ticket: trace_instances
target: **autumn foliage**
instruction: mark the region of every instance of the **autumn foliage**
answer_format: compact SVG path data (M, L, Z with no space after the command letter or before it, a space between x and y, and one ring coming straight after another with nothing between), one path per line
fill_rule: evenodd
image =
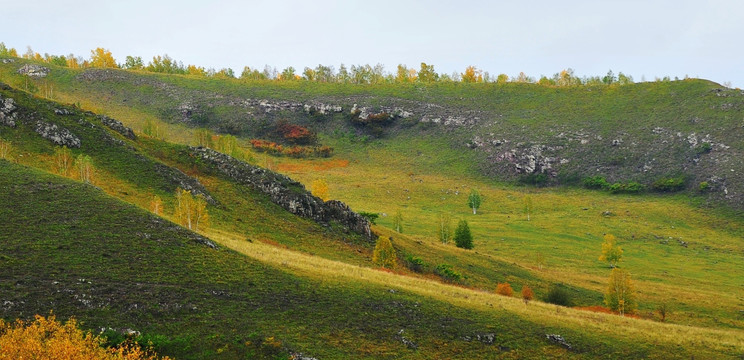
M20 320L11 323L7 323L0 319L0 359L81 360L154 360L158 358L151 350L144 350L135 344L127 343L116 348L108 349L101 346L106 339L78 329L76 320L72 318L64 324L56 320L55 316L51 315L47 318L36 314L34 321L27 322ZM167 356L161 359L169 359Z
M283 139L293 144L310 144L314 143L317 139L316 135L311 131L307 128L299 125L291 124L286 121L280 121L277 125L277 130L278 134L282 136Z
M525 302L525 303L531 301L534 297L534 293L530 287L526 285L524 285L521 290L521 294L522 298Z
M258 139L252 139L250 142L253 149L260 152L264 152L276 155L283 155L297 158L314 157L330 157L333 152L333 148L328 146L300 146L296 145L292 146L284 146L270 141Z
M507 296L513 296L513 290L511 286L508 282L504 283L499 283L497 284L496 293L500 295Z

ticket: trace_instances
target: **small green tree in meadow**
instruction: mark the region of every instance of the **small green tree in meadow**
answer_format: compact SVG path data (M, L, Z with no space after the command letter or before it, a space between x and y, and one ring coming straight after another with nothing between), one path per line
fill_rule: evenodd
M626 271L618 268L614 268L610 275L607 291L605 294L604 303L611 309L618 312L621 315L633 312L637 306L635 298L634 286L631 280L630 274Z
M464 219L459 221L458 225L455 231L454 239L456 247L467 249L473 249L473 237L470 230L467 222Z
M394 269L397 265L397 259L395 250L393 246L390 238L384 237L379 237L376 242L376 244L373 253L373 263L378 266L389 269Z
M468 207L472 208L473 214L476 214L479 207L481 206L482 202L482 197L478 191L474 189L472 189L469 195L467 203Z
M438 236L440 241L445 244L447 243L452 239L451 218L449 214L441 213L440 212L439 219Z
M524 199L524 212L527 216L527 220L530 221L531 214L532 214L534 209L533 204L532 198L530 195L526 195Z
M604 241L602 245L602 252L599 258L600 261L607 261L611 268L615 268L622 258L623 251L617 243L616 237L611 234L604 234Z
M401 233L403 232L402 222L403 220L402 214L400 210L398 210L394 216L393 219L393 227L396 232Z

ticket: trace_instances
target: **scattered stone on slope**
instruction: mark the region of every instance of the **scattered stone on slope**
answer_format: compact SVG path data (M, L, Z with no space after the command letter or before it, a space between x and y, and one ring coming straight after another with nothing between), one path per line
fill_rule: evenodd
M555 334L546 334L546 336L548 340L557 344L567 349L572 349L572 347L561 335Z
M54 113L57 115L64 116L71 115L74 113L64 108L54 108Z
M108 117L103 114L100 118L103 124L106 126L128 138L134 140L138 139L135 134L131 128L127 127L121 122L117 120Z
M32 64L27 64L19 68L17 72L22 75L25 75L33 77L41 78L45 77L49 74L50 70L49 68L40 65Z
M15 61L15 60L11 58L6 58L1 60L0 61L1 62L5 64L10 63L16 62Z
M336 222L347 230L363 235L371 240L372 234L367 219L354 212L345 204L339 201L333 200L325 202L307 192L302 184L283 175L239 161L229 156L207 148L199 147L191 147L190 150L192 154L205 161L224 175L240 184L247 185L269 196L271 201L294 214L303 217L311 219L321 224L326 225Z
M334 113L340 113L344 110L341 106L335 105L331 105L320 103L316 103L312 104L304 104L303 106L305 113L313 115L314 114L328 115Z
M290 354L290 359L293 360L318 360L317 358L309 356L305 356L304 354L294 352Z
M10 98L4 98L0 95L0 124L11 127L15 127L16 125L15 121L17 115L16 111L17 107L16 107L14 99Z
M45 139L49 140L58 145L62 146L66 146L69 148L79 148L81 145L81 140L67 129L57 125L38 120L36 123L34 130Z
M416 344L412 341L403 336L404 330L405 329L402 329L397 333L396 338L398 339L405 345L410 349L414 349L414 350L418 348L418 345Z

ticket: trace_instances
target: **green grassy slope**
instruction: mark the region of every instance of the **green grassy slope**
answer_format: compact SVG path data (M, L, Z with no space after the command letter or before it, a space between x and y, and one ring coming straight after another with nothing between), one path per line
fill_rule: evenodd
M646 344L641 337L613 337L611 331L591 335L571 326L545 325L504 310L473 310L367 282L327 280L300 277L244 257L224 248L213 249L203 244L204 239L133 206L117 201L95 188L0 160L1 202L14 205L0 208L2 242L0 285L3 318L27 317L53 310L58 317L76 316L89 329L140 330L143 341L152 341L159 353L185 358L231 358L242 357L275 358L292 350L327 359L360 358L592 358L603 357L648 358L728 357L735 354L735 349L678 348L674 343ZM559 333L569 340L574 350L568 351L545 339L545 333ZM493 334L494 344L479 342L477 336ZM416 348L403 342L403 338L414 342Z
M744 183L737 174L744 170L739 159L743 154L741 118L744 111L744 92L725 89L712 82L693 79L669 82L640 83L624 86L545 87L532 84L508 83L504 85L455 83L364 85L305 82L249 82L232 79L214 79L101 69L74 70L50 66L52 70L47 78L30 81L40 94L53 85L55 99L80 105L117 117L139 130L146 119L170 122L172 140L191 141L181 126L199 126L247 137L271 137L273 126L278 119L286 119L309 126L332 137L355 136L357 142L372 136L368 130L350 125L347 117L354 103L374 111L397 108L412 112L411 117L394 121L383 133L394 143L398 134L410 135L425 134L444 136L452 147L464 152L473 152L477 172L501 179L513 180L529 174L546 173L552 183L574 184L584 176L603 175L611 182L637 181L649 185L662 178L681 177L689 194L696 194L700 183L707 182L712 186L701 197L741 210L744 199ZM15 72L26 60L17 59L14 63L0 65L0 79L23 89L27 80ZM291 108L292 104L321 104L342 105L343 113L323 116L311 116L302 111L302 106ZM535 169L530 166L530 156L538 163ZM268 109L261 101L280 107ZM702 143L712 144L710 150L703 148ZM448 119L457 120L448 125L443 124ZM434 124L431 119L441 119L440 124Z

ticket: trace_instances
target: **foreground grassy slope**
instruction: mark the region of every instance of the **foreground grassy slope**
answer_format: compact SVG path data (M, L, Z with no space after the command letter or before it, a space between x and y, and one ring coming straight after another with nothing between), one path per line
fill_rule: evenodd
M277 256L265 256L281 249L215 233L213 238L261 260L250 260L230 250L205 246L201 238L135 207L117 201L95 188L0 160L0 181L2 202L15 205L0 209L3 272L0 277L3 318L24 317L53 310L60 317L75 315L89 328L135 329L154 342L159 353L186 358L229 358L253 356L274 358L291 349L322 358L586 358L609 357L640 358L688 358L692 356L726 358L742 350L742 340L736 333L708 331L564 310L537 304L526 306L518 301L380 272L294 253ZM545 340L545 333L560 333L570 341L574 350L568 351ZM494 334L493 346L473 339L483 334ZM404 345L402 338L415 342L417 350ZM596 332L583 331L589 323Z

